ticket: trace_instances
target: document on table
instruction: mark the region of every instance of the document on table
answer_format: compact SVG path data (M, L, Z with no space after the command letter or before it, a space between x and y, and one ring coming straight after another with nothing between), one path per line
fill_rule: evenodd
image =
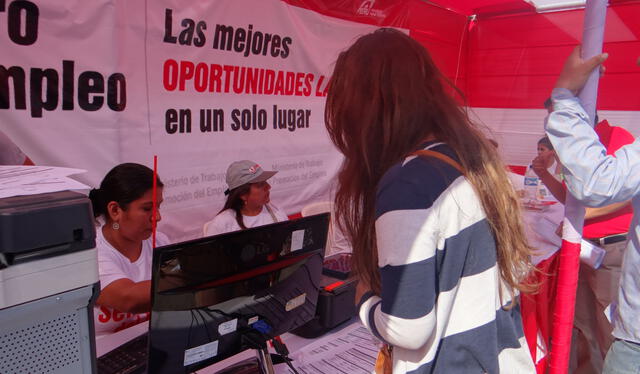
M319 338L317 342L312 343L301 350L291 355L293 365L300 374L333 374L337 373L352 374L369 374L373 372L377 355L381 344L361 323L355 323L335 333ZM292 370L284 365L278 365L277 374L293 374Z
M71 175L86 172L86 170L60 167L38 166L0 166L0 198L35 194L68 190L90 189L90 187L69 177Z

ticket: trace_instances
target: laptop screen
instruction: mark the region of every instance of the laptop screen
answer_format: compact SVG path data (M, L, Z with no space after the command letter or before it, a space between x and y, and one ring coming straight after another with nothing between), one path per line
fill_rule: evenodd
M152 277L152 309L149 336L149 373L191 372L261 344L273 337L296 328L314 318L329 221L329 213L312 216L160 247L154 251Z

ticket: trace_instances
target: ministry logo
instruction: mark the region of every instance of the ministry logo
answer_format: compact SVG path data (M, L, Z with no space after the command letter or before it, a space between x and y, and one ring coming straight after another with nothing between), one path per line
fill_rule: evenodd
M370 14L375 2L375 0L364 0L356 12L357 15L370 15Z
M376 0L364 0L356 11L356 15L363 16L367 16L379 18L383 18L386 16L386 12L380 9L373 9Z

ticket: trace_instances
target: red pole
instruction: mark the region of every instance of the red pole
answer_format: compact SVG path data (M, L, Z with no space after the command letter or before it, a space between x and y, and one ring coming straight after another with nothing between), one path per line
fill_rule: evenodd
M154 250L156 247L156 242L157 210L157 155L154 155L153 177L152 198L152 246Z

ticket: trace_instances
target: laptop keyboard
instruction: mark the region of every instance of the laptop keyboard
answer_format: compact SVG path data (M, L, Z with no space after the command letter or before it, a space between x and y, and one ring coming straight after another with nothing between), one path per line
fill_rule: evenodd
M97 359L97 369L99 374L125 374L142 373L146 367L147 359L147 348L148 334L145 333L109 352L103 355Z

